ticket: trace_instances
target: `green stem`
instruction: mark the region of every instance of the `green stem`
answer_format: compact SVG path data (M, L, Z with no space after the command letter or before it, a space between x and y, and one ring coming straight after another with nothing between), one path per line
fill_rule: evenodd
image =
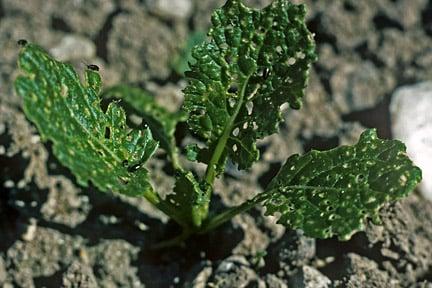
M171 239L164 241L158 243L151 247L151 249L156 250L162 249L164 248L168 248L176 246L181 246L184 242L186 240L193 234L191 231L192 230L184 229L181 234Z
M179 149L175 148L170 152L171 163L174 170L178 170L183 171L183 169L180 163L179 158L178 150Z
M200 234L204 234L218 227L231 219L235 216L242 213L246 212L265 200L268 193L272 193L278 189L270 189L270 190L258 194L253 198L238 206L229 208L223 212L209 219L204 225L197 233Z
M205 179L208 184L212 185L217 174L216 172L216 168L223 153L226 148L226 144L233 129L234 124L239 112L240 112L245 96L246 89L250 76L249 74L245 79L243 83L242 87L240 91L239 98L240 98L238 102L234 112L230 118L228 123L222 135L219 139L211 159L207 168Z
M197 232L199 234L204 234L218 227L231 219L235 216L249 210L257 205L257 202L253 200L250 200L238 206L230 208L220 214L217 215L209 219L205 224L202 229Z
M152 189L148 189L150 190L145 191L143 196L154 206L168 216L178 223L178 224L184 228L188 227L189 225L181 218L183 217L178 216L176 209L174 209L174 206L170 205L165 201L161 199L159 195Z

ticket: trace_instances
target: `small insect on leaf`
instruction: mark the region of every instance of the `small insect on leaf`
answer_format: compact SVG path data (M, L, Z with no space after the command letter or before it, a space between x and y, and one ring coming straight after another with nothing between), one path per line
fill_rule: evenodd
M27 45L28 41L24 39L21 39L17 41L17 44L21 47L23 47Z
M87 69L95 71L99 71L100 70L98 66L94 64L89 64L88 66L87 64Z

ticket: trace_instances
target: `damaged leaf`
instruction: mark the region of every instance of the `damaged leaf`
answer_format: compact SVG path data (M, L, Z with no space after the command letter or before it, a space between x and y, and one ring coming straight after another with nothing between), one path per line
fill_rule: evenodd
M342 146L325 152L312 151L302 156L294 155L289 158L264 193L258 195L255 200L263 203L267 210L266 215L274 215L280 213L279 223L291 228L302 229L308 237L327 238L337 235L341 240L348 240L353 233L363 229L365 218L378 219L378 210L386 203L400 199L408 195L421 180L421 170L413 164L406 154L406 146L398 140L383 140L378 138L375 130L367 130L362 134L358 143L352 146Z
M256 140L277 132L281 117L280 106L286 102L294 109L299 109L307 82L309 67L316 58L314 40L305 23L306 6L293 4L285 0L276 0L266 8L259 10L246 7L241 0L228 0L226 4L212 15L212 27L208 35L210 40L197 46L193 49L192 55L195 61L191 66L191 71L186 72L189 83L185 90L185 103L183 108L189 115L188 123L191 130L206 140L209 148L215 155L209 163L213 167L211 173L222 170L227 156L232 159L242 169L249 168L259 158L259 152L256 146ZM208 181L215 177L210 175Z
M50 140L53 144L53 151L60 162L71 170L81 185L86 186L90 180L100 191L112 191L135 196L151 193L152 189L148 181L147 171L144 167L145 162L152 156L158 146L149 129L139 130L134 130L127 127L125 113L117 104L111 102L105 112L101 109L100 102L101 79L99 73L90 66L85 72L85 83L82 84L78 75L70 65L52 59L43 49L33 44L28 44L20 50L19 65L23 73L15 81L16 90L23 98L24 102L23 107L27 116L37 127L44 140Z
M149 127L152 132L154 138L159 141L160 145L172 158L176 158L177 149L174 135L177 124L186 120L186 116L183 112L171 113L163 107L156 103L154 97L152 96L146 91L140 88L124 85L119 85L114 87L113 87L104 92L104 96L107 98L121 99L137 114L143 118L143 123Z

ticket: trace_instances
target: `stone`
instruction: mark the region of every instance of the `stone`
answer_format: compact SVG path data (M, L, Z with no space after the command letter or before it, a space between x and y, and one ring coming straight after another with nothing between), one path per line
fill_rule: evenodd
M390 278L388 274L384 271L380 270L377 263L365 257L362 257L358 255L353 253L349 253L344 260L344 268L346 269L347 273L346 277L344 277L344 287L398 287L400 283L396 280Z
M290 279L290 286L294 287L305 288L326 288L331 286L331 280L316 269L310 266L304 265L301 270Z
M77 261L74 261L63 275L63 288L77 288L81 287L94 288L98 287L96 280L91 267Z
M208 284L209 287L237 287L241 288L252 287L262 288L265 287L265 284L259 277L256 273L250 266L247 260L242 256L231 256L221 262L217 268Z
M116 70L117 74L121 75L120 81L136 82L151 79L166 79L171 73L170 64L181 43L182 36L172 30L157 18L148 14L145 11L137 10L128 14L124 13L118 15L113 21L113 27L109 34L109 38L107 43L108 55L108 62L112 63L111 68Z
M426 198L432 201L432 162L429 160L432 159L432 112L432 82L425 82L415 85L402 87L395 91L392 100L390 108L392 121L392 127L393 137L402 141L406 144L408 154L415 164L419 166L423 172L423 181L419 184L419 189Z
M302 230L288 230L278 242L272 247L268 250L269 256L266 258L276 260L279 264L280 268L288 275L294 275L303 265L307 265L315 256L316 252L316 246L315 239L304 236Z

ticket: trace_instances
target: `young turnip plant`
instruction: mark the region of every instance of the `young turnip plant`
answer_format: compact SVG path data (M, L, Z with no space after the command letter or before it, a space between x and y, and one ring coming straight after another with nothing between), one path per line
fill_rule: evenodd
M343 240L349 239L353 233L362 229L367 218L378 220L378 209L387 202L397 200L409 194L421 180L421 171L407 157L404 144L396 140L383 140L378 138L375 130L366 130L354 146L343 146L323 152L314 151L290 157L264 191L243 204L216 215L211 211L210 202L215 179L223 176L226 162L231 161L240 169L249 169L259 158L256 141L277 132L282 119L280 107L286 103L293 109L300 109L310 67L316 59L314 38L305 25L305 6L292 4L287 0L276 0L261 11L246 7L241 0L228 0L226 4L212 14L212 27L205 42L194 47L189 71L185 73L188 83L184 91L185 100L180 112L172 113L160 106L142 89L125 85L113 87L101 93L101 78L96 65L87 66L84 85L71 65L56 61L37 45L21 41L19 63L22 73L15 81L16 91L22 96L25 114L37 127L43 139L53 142L53 152L62 164L69 168L81 185L87 186L90 182L101 191L111 191L131 196L143 197L183 227L183 233L173 240L165 242L160 246L175 244L194 234L206 233L229 220L234 216L258 205L264 205L267 215L280 215L278 222L290 228L301 229L308 236L322 238L336 236ZM163 149L175 172L175 185L172 193L163 198L150 183L150 176L144 165L158 148ZM101 107L101 97L120 99L144 119L144 125L133 128L127 127L125 111L113 100L104 111ZM190 130L204 146L196 144L178 149L174 135L178 122L186 122ZM183 167L186 161L197 161L207 165L205 175L201 177Z

